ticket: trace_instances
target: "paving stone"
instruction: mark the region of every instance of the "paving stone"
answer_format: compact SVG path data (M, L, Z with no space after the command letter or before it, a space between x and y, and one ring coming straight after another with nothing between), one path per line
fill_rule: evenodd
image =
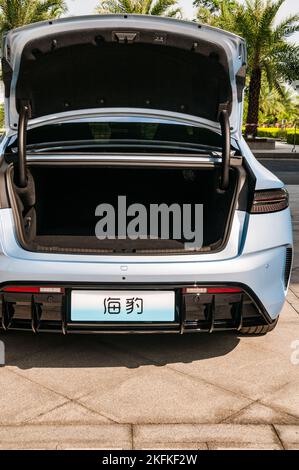
M263 346L267 343L264 336L237 339L237 347L229 348L227 344L236 344L233 335L215 334L213 339L206 335L189 342L185 342L180 348L179 343L170 342L166 345L162 344L159 348L135 342L131 346L131 354L136 355L144 355L149 359L161 364L167 364L169 368L180 372L186 376L195 377L241 396L254 400L260 399L268 393L275 391L297 377L297 369L291 364L290 357L292 352L289 341L283 345L284 356L277 360L277 351ZM227 350L226 354L219 354L219 348ZM275 363L275 373L272 372ZM124 348L126 343L121 343ZM296 338L292 334L292 340ZM287 331L293 332L292 328Z
M218 443L211 443L213 444L208 443L208 446L209 450L243 450L283 450L283 447L278 443L273 443L273 442L266 444L267 443L261 444L257 442L255 443L246 443L242 444L238 443L231 442L233 443L225 444L220 442Z
M279 436L279 437L283 443L284 447L287 448L291 446L299 448L299 426L297 425L275 425L275 427Z
M299 444L286 444L284 447L285 450L299 450Z
M290 289L292 288L290 288L287 295L287 301L290 303L298 301L298 296Z
M268 395L261 401L265 404L269 406L274 406L275 408L284 412L292 414L294 416L299 417L299 379L295 382L289 383L276 392ZM299 366L298 364L297 369L299 373Z
M58 425L65 424L90 424L111 423L111 420L93 411L89 410L85 407L75 402L67 402L67 403L41 415L34 419L30 420L30 423L35 423L54 424Z
M131 431L130 426L118 425L111 424L109 425L101 424L103 425L71 425L67 426L45 425L4 426L0 426L0 433L1 437L0 446L1 449L31 449L50 448L54 449L58 448L63 449L79 448L118 449L132 449Z
M299 314L299 299L298 299L295 301L291 302L292 307L296 310L297 314Z
M167 445L169 442L174 443L192 443L196 442L201 443L208 443L209 449L213 444L224 447L234 446L254 445L279 446L279 441L276 434L270 425L242 425L218 424L220 425L198 424L190 425L184 424L179 425L138 425L134 427L134 447L138 448L146 446L150 447L152 443L158 442Z
M260 403L253 403L235 415L233 415L225 420L226 423L251 424L299 424L299 417L295 417L286 413L276 410L268 406L266 406Z
M157 443L153 442L149 447L145 446L138 447L138 450L201 450L209 450L207 444L205 443L189 443L183 442L179 443Z
M299 294L299 282L292 282L291 287L291 289L295 294L296 295L298 296Z
M24 358L24 360L19 359L16 365L12 366L12 370L16 371L21 375L40 384L58 392L69 398L74 399L87 394L96 389L99 393L113 387L117 387L124 380L128 378L134 373L134 369L138 364L133 356L129 361L124 360L122 355L117 352L112 348L109 348L101 343L100 337L98 340L92 339L86 342L86 337L81 337L77 336L75 341L71 341L67 338L64 346L54 348L55 340L50 351L47 349L43 352ZM48 344L52 342L48 339Z
M244 342L248 344L248 346L254 347L262 352L263 351L264 357L267 358L268 350L280 355L275 359L275 368L278 362L278 357L280 358L278 366L280 373L281 367L287 367L290 373L290 381L292 378L296 379L297 371L294 367L289 368L292 363L292 358L294 354L294 348L299 340L299 317L297 321L297 315L293 310L293 315L296 319L296 321L285 320L281 319L275 329L270 333L261 337L250 337L244 338ZM299 359L299 352L298 357Z
M25 379L5 369L3 367L0 371L0 388L1 392L0 397L0 424L17 424L26 422L28 420L38 416L43 412L49 411L67 401L65 398L53 392L48 390L41 386Z
M250 403L247 399L203 382L199 380L195 380L185 375L171 371L164 367L149 366L138 369L134 376L122 382L118 387L114 387L105 391L97 390L82 398L80 402L114 420L121 423L177 423L186 422L190 423L203 422L218 422Z

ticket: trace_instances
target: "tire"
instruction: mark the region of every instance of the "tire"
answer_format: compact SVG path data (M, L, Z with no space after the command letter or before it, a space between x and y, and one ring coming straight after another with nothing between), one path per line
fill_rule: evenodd
M241 328L240 333L246 335L264 335L273 330L276 326L278 322L278 317L273 323L265 325L255 326L249 327L245 327Z

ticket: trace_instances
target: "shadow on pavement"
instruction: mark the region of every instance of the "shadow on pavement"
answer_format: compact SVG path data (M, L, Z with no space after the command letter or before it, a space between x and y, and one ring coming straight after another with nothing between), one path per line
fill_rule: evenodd
M86 368L117 367L136 368L140 366L152 364L161 365L181 362L186 363L226 355L237 346L240 340L235 333L214 333L210 335L205 333L180 335L92 335L73 335L65 336L54 334L42 334L34 335L30 333L12 332L0 333L0 338L5 344L5 364L23 369L40 368Z

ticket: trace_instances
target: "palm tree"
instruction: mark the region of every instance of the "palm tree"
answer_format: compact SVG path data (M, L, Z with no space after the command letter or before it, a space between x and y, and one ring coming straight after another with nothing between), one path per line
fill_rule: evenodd
M261 89L259 112L259 122L263 124L272 124L276 119L279 123L284 119L290 124L294 122L299 113L298 104L298 98L293 90L288 87L283 87L284 96L282 97L280 93L274 88L270 89L268 84L265 79L263 79Z
M197 14L197 18L199 22L209 24L213 26L231 31L233 31L235 27L235 16L240 8L240 4L235 0L228 0L224 1L220 0L194 0L193 5L198 7Z
M67 7L64 0L0 0L0 36L7 31L30 23L58 17L67 11ZM0 108L0 128L4 126L3 106L1 103ZM0 79L2 74L0 69Z
M162 16L174 17L181 18L181 9L177 5L177 0L100 0L100 5L97 9L97 12L101 14L108 13L120 13L143 14Z
M204 14L204 20L210 24L236 33L244 37L247 43L248 53L249 86L248 93L248 107L246 119L246 134L256 134L259 112L259 103L263 78L267 80L270 89L274 88L282 97L284 93L283 83L299 78L299 47L287 40L294 32L299 31L299 12L291 15L278 24L276 20L278 12L285 0L246 0L244 4L229 0L208 0L194 0L199 7L198 18L202 19ZM213 5L213 11L209 7L208 3Z
M11 29L25 25L29 23L45 20L52 18L58 17L67 11L65 0L0 0L0 29L2 33Z

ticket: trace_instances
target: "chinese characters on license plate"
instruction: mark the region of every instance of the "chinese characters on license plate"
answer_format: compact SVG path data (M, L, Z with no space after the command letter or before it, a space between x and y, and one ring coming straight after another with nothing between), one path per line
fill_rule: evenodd
M141 315L143 312L143 298L133 297L122 299L119 297L104 297L104 314L108 314L117 315L121 313L124 309L128 315L134 313Z
M175 293L171 291L91 291L72 291L71 298L71 321L84 322L173 322L175 319Z

